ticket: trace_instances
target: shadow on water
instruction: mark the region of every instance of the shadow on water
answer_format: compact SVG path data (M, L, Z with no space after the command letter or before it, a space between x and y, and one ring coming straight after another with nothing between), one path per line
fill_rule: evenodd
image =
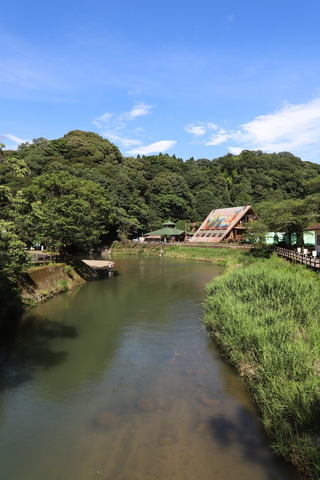
M8 319L15 319L20 317L23 311L23 304L19 290L14 282L8 278L7 278L0 274L0 327L8 321Z
M67 326L61 323L42 318L29 316L25 321L14 320L8 321L0 327L0 390L7 388L14 388L32 379L32 370L40 368L46 370L60 364L66 360L68 353L65 351L55 351L51 344L54 339L61 338L66 338L73 339L77 337L77 332L75 327L71 326Z
M224 416L210 416L205 423L206 425L206 433L217 443L224 448L228 448L234 445L241 446L242 457L249 463L256 463L259 465L264 465L264 470L270 480L275 480L274 464L270 464L270 458L269 453L266 449L265 445L262 446L260 441L252 427L252 419L244 407L238 406L235 416L231 419ZM283 465L284 470L288 472L285 478L287 478L291 471L292 478L301 478L293 466L281 458L275 457L279 465ZM268 441L261 427L260 436L265 436L266 444Z

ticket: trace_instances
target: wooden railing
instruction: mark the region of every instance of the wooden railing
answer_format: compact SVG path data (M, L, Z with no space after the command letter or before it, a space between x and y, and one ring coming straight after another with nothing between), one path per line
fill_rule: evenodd
M296 251L290 250L283 248L278 247L274 247L274 251L279 255L281 256L306 265L307 266L318 269L320 268L320 257L311 255L309 254L297 253Z

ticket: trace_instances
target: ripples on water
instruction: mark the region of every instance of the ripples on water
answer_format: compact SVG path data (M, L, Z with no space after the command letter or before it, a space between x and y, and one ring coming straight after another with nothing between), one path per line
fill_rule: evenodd
M2 454L0 478L4 480L88 480L92 479L115 480L171 479L178 480L200 479L205 480L284 480L296 477L288 466L274 457L269 448L254 407L241 381L220 357L211 340L207 338L201 326L202 303L204 299L204 284L222 271L210 264L162 259L116 259L119 275L85 285L80 289L59 296L31 310L6 346L1 373L1 419L0 446Z

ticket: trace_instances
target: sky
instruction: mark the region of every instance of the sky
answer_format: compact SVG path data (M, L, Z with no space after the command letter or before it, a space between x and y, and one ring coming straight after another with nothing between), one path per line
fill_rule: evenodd
M9 149L16 149L20 143L42 137L52 140L76 129L95 132L117 145L124 156L150 155L162 152L187 160L191 157L212 159L231 153L237 154L246 149L268 152L290 152L304 160L320 163L320 0L112 0L27 0L3 0L1 11L0 48L0 141Z

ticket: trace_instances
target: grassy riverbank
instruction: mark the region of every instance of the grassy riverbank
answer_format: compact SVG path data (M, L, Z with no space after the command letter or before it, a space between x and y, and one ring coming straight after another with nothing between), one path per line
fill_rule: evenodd
M233 271L213 280L207 287L207 298L205 312L205 323L208 330L226 357L245 379L260 409L266 430L271 438L275 452L289 460L312 478L320 478L320 330L319 292L320 286L317 275L301 266L293 266L272 256L268 261L258 261L253 264Z
M259 254L258 252L250 254L247 250L243 250L225 247L227 248L216 247L210 248L191 246L178 245L166 244L168 245L160 244L114 243L112 247L112 253L121 253L131 255L162 255L171 258L181 258L199 260L210 262L222 266L227 266L230 270L234 267L252 262Z
M232 249L166 246L161 253L161 246L130 246L122 249L122 253L141 254L162 254L168 257L195 259L226 266L225 274L212 280L208 286L204 321L208 331L228 360L245 380L260 409L263 422L275 452L293 463L302 472L312 479L320 479L320 294L320 276L301 265L293 265L262 250L250 252Z

